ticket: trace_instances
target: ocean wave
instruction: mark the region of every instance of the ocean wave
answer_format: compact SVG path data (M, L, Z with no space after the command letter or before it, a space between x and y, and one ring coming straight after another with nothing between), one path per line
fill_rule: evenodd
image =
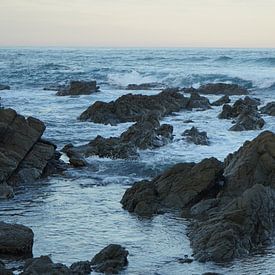
M38 69L43 70L56 70L54 71L59 70L70 70L70 67L69 67L65 65L53 63L45 63L47 64L43 64L38 67Z
M232 58L228 56L221 56L216 59L214 60L220 62L229 61L233 59L234 58Z
M255 62L260 63L264 65L269 65L271 66L275 65L275 57L266 57L264 58L259 58L255 60L257 61Z

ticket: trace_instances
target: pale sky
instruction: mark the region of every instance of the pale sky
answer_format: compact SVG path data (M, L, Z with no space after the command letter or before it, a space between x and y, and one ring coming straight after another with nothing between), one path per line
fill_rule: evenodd
M150 47L275 47L275 0L133 0L0 0L0 46L74 46L137 47L141 46Z

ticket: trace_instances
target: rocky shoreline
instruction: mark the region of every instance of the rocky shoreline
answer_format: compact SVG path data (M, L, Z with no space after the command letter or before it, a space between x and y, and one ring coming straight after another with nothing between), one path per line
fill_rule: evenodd
M205 159L198 163L179 163L152 180L145 180L135 183L125 193L121 201L123 208L139 216L148 218L174 210L180 211L182 216L191 219L188 229L194 260L203 261L225 262L246 256L256 249L269 243L274 232L275 184L275 133L264 131L255 139L246 143L237 151L228 155L223 163L214 157ZM181 111L204 111L216 106L223 106L219 119L231 119L234 124L229 131L242 131L262 129L265 123L262 115L274 116L274 101L259 109L259 100L248 96L239 99L229 106L231 95L247 95L249 91L236 85L218 83L204 85L197 89L192 88L180 89L166 89L155 95L138 95L128 94L108 103L97 101L79 116L79 120L115 126L124 122L134 122L121 136L106 138L99 135L87 144L79 146L68 144L59 152L54 144L44 139L45 123L33 117L25 118L12 109L0 109L0 129L1 133L0 154L0 199L11 199L14 195L12 187L63 172L69 166L60 159L62 153L68 156L70 165L74 167L90 166L86 158L92 156L106 157L113 159L138 159L140 150L155 149L173 142L173 125L161 124L161 119ZM90 261L74 263L71 267L54 263L47 255L27 260L21 274L88 274L92 271L115 274L127 267L128 251L119 245L109 245ZM32 230L22 225L12 225L0 222L0 234L7 234L0 246L0 254L29 257L32 253L33 237ZM95 82L71 81L68 87L58 86L58 95L77 95L94 93L99 89ZM205 133L193 127L182 134L186 141L199 145L209 145L210 141ZM201 94L223 95L220 99L212 103ZM128 90L156 88L155 85L128 86ZM12 270L5 270L5 266L0 263L0 272L4 274L12 274Z

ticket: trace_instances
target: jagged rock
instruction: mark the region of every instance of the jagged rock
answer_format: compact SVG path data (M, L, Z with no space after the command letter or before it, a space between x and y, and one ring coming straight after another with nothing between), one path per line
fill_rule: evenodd
M150 83L134 84L129 84L126 89L129 90L148 90L161 88L163 86L159 83L157 83L153 82L155 83Z
M83 156L79 153L73 150L74 146L72 144L68 144L61 150L66 153L69 158L69 161L72 166L77 167L82 167L87 166L87 162Z
M13 275L13 272L12 271L5 268L5 264L4 263L0 261L0 274L3 275Z
M160 213L167 208L184 209L182 208L190 207L195 204L203 198L215 196L219 190L220 186L220 182L223 178L223 164L213 157L209 159L206 159L197 164L193 163L186 163L178 164L169 169L161 175L150 181L143 181L135 183L133 186L126 191L121 201L123 208L142 216L150 216L154 214Z
M181 110L186 108L189 100L181 94L177 92L162 92L158 94L149 96L147 95L136 95L130 94L124 95L119 98L115 101L112 101L108 103L99 101L96 102L80 115L79 119L82 121L91 121L97 123L116 125L118 123L126 122L137 121L143 116L148 115L154 112L157 117L160 118Z
M14 197L14 195L13 188L10 186L5 182L1 184L0 185L0 199L9 199Z
M194 108L198 108L204 110L211 109L211 106L209 101L208 98L199 95L199 93L195 92L191 92L188 104L187 103L187 108L193 109Z
M194 252L194 257L200 261L206 261L210 260L219 262L228 261L248 254L259 247L268 243L274 231L275 215L275 134L271 132L265 131L252 141L246 143L236 152L228 155L224 162L224 173L225 183L216 197L211 200L202 201L195 205L191 209L191 214L199 215L200 220L193 222L188 229L189 235Z
M11 109L0 109L0 183L6 182L9 184L14 184L20 182L27 182L32 181L42 176L47 165L55 158L56 146L47 141L40 139L45 129L45 126L43 122L37 119L30 117L26 119Z
M267 106L262 107L260 110L262 114L266 114L271 116L275 116L275 102L270 102L265 105Z
M87 144L77 147L73 147L72 145L66 146L62 149L69 157L77 155L79 159L82 156L88 157L94 155L101 157L107 157L115 159L119 158L123 159L134 158L138 157L137 149L151 149L163 146L172 141L173 137L173 126L165 124L160 125L158 120L153 116L143 118L133 125L126 131L122 133L119 137L115 137L105 138L101 136L98 136L93 140Z
M120 245L114 244L110 244L102 250L97 254L94 257L91 261L91 264L94 270L97 272L105 273L110 274L116 274L120 271L126 266L128 265L128 261L127 258L128 254L129 254L127 250Z
M71 275L76 274L78 273L73 273L69 268L62 264L58 263L57 264L53 263L49 256L41 256L39 257L26 260L22 273L20 274L23 275Z
M244 95L248 94L248 90L236 84L215 83L214 83L211 83L200 86L197 90L192 87L190 88L186 88L185 87L184 92L190 93L188 92L193 92L195 91L201 94L213 94L217 95L221 94L228 95Z
M265 123L264 119L262 119L259 113L252 108L247 108L240 113L235 122L235 126L234 124L229 130L234 131L240 131L253 130L257 130L262 129Z
M91 264L89 261L82 261L74 263L70 266L70 270L76 275L89 275L91 272L92 271Z
M34 236L33 231L29 228L25 226L17 224L9 224L2 222L0 222L0 254L5 255L21 256L25 256L32 255L33 240Z
M247 255L251 251L259 246L267 244L271 235L274 231L275 214L275 191L269 187L266 187L260 184L255 184L252 188L248 189L239 197L233 200L220 211L206 220L194 222L189 229L189 235L193 249L195 259L202 262L207 261L224 262Z
M0 90L10 90L10 86L9 85L1 84L0 85Z
M217 100L211 103L212 106L222 106L222 105L230 103L231 101L228 95L225 95L223 96Z
M192 129L187 130L186 129L182 135L183 136L185 136L187 141L191 143L193 143L197 145L209 145L209 140L207 136L207 133L203 131L204 132L199 132L197 128L195 127L190 128Z
M98 91L99 90L99 86L98 88L96 81L71 81L69 85L64 87L61 86L61 89L55 94L59 96L78 95L87 95Z

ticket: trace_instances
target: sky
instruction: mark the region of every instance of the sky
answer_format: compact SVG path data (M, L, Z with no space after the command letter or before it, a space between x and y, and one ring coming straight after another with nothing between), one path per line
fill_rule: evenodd
M0 0L0 46L60 46L117 47L267 47L275 47L275 0Z

